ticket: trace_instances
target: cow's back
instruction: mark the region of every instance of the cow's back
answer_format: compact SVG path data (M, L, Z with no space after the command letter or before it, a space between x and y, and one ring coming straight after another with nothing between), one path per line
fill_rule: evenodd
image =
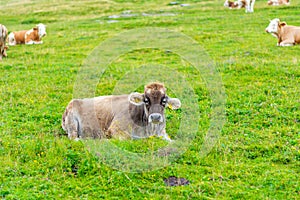
M120 95L116 96L102 96L93 98L79 99L75 99L70 102L67 107L63 115L62 124L63 129L67 131L70 138L70 133L78 134L78 136L83 137L87 137L100 138L109 137L107 132L113 120L121 113L128 114L128 95ZM118 115L115 114L118 113Z
M25 42L25 35L27 31L28 33L28 30L23 30L21 31L13 32L15 41L16 41L16 44L24 44Z
M300 27L297 26L287 25L283 27L281 27L280 36L282 41L286 40L293 41L294 41L295 44L300 44Z

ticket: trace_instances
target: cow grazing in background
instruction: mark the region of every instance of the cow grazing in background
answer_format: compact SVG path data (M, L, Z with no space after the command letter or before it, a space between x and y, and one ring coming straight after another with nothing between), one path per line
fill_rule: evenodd
M167 96L166 89L162 83L152 83L145 86L144 93L137 93L135 92L128 95L119 95L103 96L85 99L73 99L68 105L62 117L62 128L67 132L69 139L92 138L116 138L120 139L139 138L143 138L155 135L163 138L164 140L171 141L165 129L166 125L166 120L164 115L164 111L166 107L177 109L181 106L180 100L176 98L171 98Z
M5 45L6 43L7 36L8 32L7 29L4 25L0 24L0 60L2 60L2 57L6 57L7 56L6 49L9 48Z
M269 0L268 3L268 5L278 6L279 5L289 5L290 3L290 1L288 0Z
M8 43L9 45L24 44L41 44L44 42L40 39L42 39L42 37L46 36L46 27L45 25L40 23L41 24L35 25L37 26L29 30L18 31L16 32L11 32L8 37Z
M296 26L291 26L286 24L288 23L284 22L279 22L281 21L277 18L272 20L271 20L268 26L265 30L267 33L271 33L272 35L278 39L277 47L278 46L292 46L296 44L300 44L300 27Z
M224 7L228 7L230 9L237 8L235 9L245 8L246 4L246 1L244 0L232 1L226 0L224 3Z
M233 2L233 1L226 0L224 4L224 6L230 8L230 9L235 8L239 9L245 7L246 10L244 11L249 12L254 12L254 8L255 0L238 0Z

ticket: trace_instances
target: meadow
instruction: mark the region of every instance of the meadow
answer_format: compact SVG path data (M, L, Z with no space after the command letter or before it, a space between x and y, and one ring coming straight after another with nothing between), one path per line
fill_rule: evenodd
M300 46L286 47L276 47L277 39L264 32L271 18L279 18L291 25L300 25L300 2L293 0L290 6L268 6L265 0L256 0L254 13L245 13L244 9L232 10L225 8L220 0L180 1L175 6L164 0L131 1L117 0L90 1L47 0L2 0L0 4L0 23L5 25L9 31L29 29L39 23L47 25L47 34L42 45L27 45L11 46L7 52L8 56L0 64L0 198L5 199L300 199ZM163 81L168 89L169 96L182 96L183 107L176 111L167 111L167 131L173 139L184 139L186 135L180 135L182 121L191 129L196 128L196 134L190 139L182 154L174 157L164 167L159 161L145 160L140 162L150 162L155 166L146 170L134 170L136 163L130 168L121 167L129 164L119 160L118 153L109 150L111 146L117 147L122 151L140 155L158 151L169 144L159 138L152 137L147 139L123 141L113 140L106 142L97 141L96 145L117 158L110 162L98 156L82 141L73 141L68 139L61 127L61 117L69 101L75 97L107 95L134 89L141 92L144 84L150 81ZM223 94L219 100L224 103L219 115L224 115L221 128L205 154L201 153L207 139L206 134L212 125L213 115L214 90L208 87L209 74L200 70L188 59L175 52L160 48L160 43L153 44L153 48L138 47L132 50L126 46L143 28L161 29L184 35L187 41L195 41L201 50L199 62L210 63L219 78L214 80ZM97 57L101 52L98 47L103 47L113 55L117 46L110 45L120 38L121 50L102 70L91 74L97 83L91 92L79 87L86 84L85 79L78 78L88 64L94 64L95 69L100 69ZM170 176L182 177L190 181L189 185L169 187L163 181ZM147 43L149 32L145 31L138 44ZM187 119L185 111L194 108L195 115ZM181 93L188 85L192 92L187 95ZM184 104L195 98L195 103ZM87 93L78 93L79 88ZM189 51L190 56L198 53Z

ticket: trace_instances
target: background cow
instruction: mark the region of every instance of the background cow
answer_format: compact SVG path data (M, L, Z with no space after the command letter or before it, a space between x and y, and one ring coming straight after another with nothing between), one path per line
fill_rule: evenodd
M300 27L294 26L290 26L285 22L280 22L280 20L276 18L276 19L271 20L269 25L268 26L265 30L267 33L271 33L274 37L278 38L278 41L277 46L292 46L300 43Z
M290 1L288 0L269 0L268 3L268 5L272 5L276 6L281 5L289 5L290 3Z
M227 0L224 2L224 6L229 8L231 9L236 8L238 9L243 8L246 6L246 2L247 1L243 0L233 1L235 2Z
M88 137L97 138L117 138L121 139L136 138L142 138L154 135L161 137L167 141L171 141L165 129L166 121L164 114L164 109L169 106L173 109L178 109L181 105L180 99L174 98L167 97L166 89L162 83L152 83L145 86L144 93L138 93L134 92L129 95L119 95L103 96L86 99L73 99L68 105L62 117L62 127L67 133L69 138L76 139Z
M254 8L255 0L238 0L233 2L228 0L226 0L224 4L224 6L230 8L230 9L235 8L239 9L245 7L247 13L248 12L254 12Z
M2 57L6 57L7 56L6 51L6 49L9 47L5 46L5 45L8 32L6 27L4 25L0 24L0 60L2 60Z
M42 39L42 37L46 36L46 27L45 25L40 23L41 24L35 25L37 26L29 30L25 30L16 32L11 32L8 37L8 43L9 45L24 44L41 44L44 42L40 40Z

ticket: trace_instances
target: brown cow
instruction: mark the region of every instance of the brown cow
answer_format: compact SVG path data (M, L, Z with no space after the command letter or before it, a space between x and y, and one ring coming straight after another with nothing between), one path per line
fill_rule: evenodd
M296 44L300 44L300 27L296 26L291 26L286 24L288 23L284 22L279 22L281 21L277 18L272 20L271 20L269 25L268 26L265 30L267 33L271 33L272 35L278 39L277 47L278 46L292 46Z
M93 138L117 138L121 139L136 138L143 138L155 135L163 138L164 140L171 141L165 129L166 121L164 114L165 107L170 107L173 109L178 109L181 105L180 99L174 98L167 97L166 89L162 83L152 83L145 86L144 93L138 93L134 92L129 95L121 95L101 96L93 98L83 99L73 99L68 105L62 117L62 127L67 133L69 138L79 140L77 139L90 137Z
M230 8L230 9L235 8L239 9L245 7L246 14L248 11L249 13L254 12L254 8L255 0L238 0L234 2L227 0L224 2L224 6Z
M279 5L289 5L290 3L290 1L288 0L269 0L268 3L268 5L278 6Z
M245 8L246 4L246 1L244 0L232 1L226 0L224 3L224 7L228 7L229 9L238 8L236 9Z
M44 42L40 40L42 39L42 37L46 36L46 26L43 24L39 24L35 27L29 30L25 30L16 32L11 32L8 37L8 43L9 45L24 44L41 44Z
M0 24L0 60L2 60L2 57L6 57L7 55L6 50L9 48L5 45L6 41L8 32L6 27L4 25Z

